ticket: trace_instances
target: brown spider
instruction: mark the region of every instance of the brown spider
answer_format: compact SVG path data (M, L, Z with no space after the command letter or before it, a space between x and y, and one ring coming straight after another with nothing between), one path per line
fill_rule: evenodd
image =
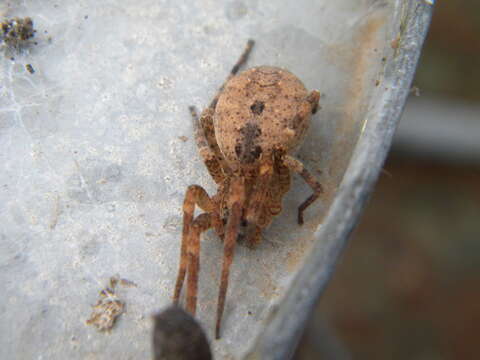
M188 186L183 205L183 227L179 270L173 298L174 304L178 303L185 276L188 270L186 308L194 316L196 309L199 267L200 235L211 227L224 242L224 259L219 292L215 335L218 340L228 283L229 269L233 259L234 248L241 229L248 245L252 247L260 242L262 230L270 224L273 217L282 211L282 198L290 186L290 170L298 173L313 190L313 194L298 207L298 223L303 224L303 211L316 200L322 192L321 185L300 162L289 154L300 145L308 128L311 116L318 108L320 93L315 90L308 93L302 82L290 72L276 67L262 66L249 69L236 76L239 69L246 61L255 42L249 39L245 50L208 108L204 110L199 120L194 106L189 108L194 122L196 144L210 174L218 186L218 193L211 198L201 186L193 185ZM195 205L205 212L194 218Z

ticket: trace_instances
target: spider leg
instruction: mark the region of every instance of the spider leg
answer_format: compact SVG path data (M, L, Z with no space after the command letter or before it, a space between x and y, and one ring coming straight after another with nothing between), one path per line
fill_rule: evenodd
M232 182L230 196L230 203L229 205L230 213L226 228L224 240L224 260L223 264L218 298L216 326L215 333L216 339L220 339L220 326L223 314L226 294L228 286L229 269L233 260L234 250L238 234L239 228L241 222L243 206L245 198L245 193L243 179L236 179L236 181Z
M315 90L314 90L310 92L306 99L311 105L311 113L314 114L318 111L317 110L321 108L319 104L320 95L319 91Z
M181 250L179 268L174 293L173 300L174 304L178 305L180 295L187 269L188 251L188 239L195 209L195 205L197 205L203 210L209 213L215 212L215 204L203 188L197 185L190 185L187 190L183 205L183 224Z
M231 70L230 75L231 76L235 76L239 70L246 62L255 43L254 39L249 39L245 48L239 59L238 59L236 64L235 64Z
M282 209L282 201L283 197L288 191L290 187L291 180L290 169L284 165L283 161L282 156L275 156L274 167L274 171L270 182L268 191L267 202L265 205L265 212L267 217L272 218L277 215L281 213ZM267 218L267 224L269 221Z
M212 227L211 218L211 214L207 213L202 213L193 220L188 237L187 254L188 252L188 267L187 290L187 310L193 315L195 315L196 310L198 283L198 279L200 264L199 265L200 247L200 234Z
M262 238L262 227L259 226L253 223L249 223L247 227L246 234L246 238L247 246L250 248L254 248L261 242Z
M189 109L192 117L195 134L195 139L200 153L210 174L216 183L219 184L225 180L225 174L231 172L223 158L215 138L215 132L213 122L213 117L218 99L225 85L238 71L247 60L255 41L250 39L247 43L246 48L232 69L229 75L218 91L211 103L202 113L199 120L195 106L190 106Z
M213 111L209 108L205 109L202 114L199 120L195 106L190 106L189 109L192 117L193 123L195 140L200 154L203 159L209 173L217 184L221 184L225 179L225 173L229 173L229 170L217 144L215 138L213 123Z
M252 214L251 209L247 210L247 215L244 217L249 218L249 220L246 231L246 238L247 246L254 249L262 240L262 231L271 221L273 217L281 213L282 207L282 199L284 195L290 187L290 170L283 163L280 157L275 157L274 169L268 184L265 195L265 201L262 211L256 214ZM257 200L261 203L264 200ZM260 181L260 183L265 181L266 179ZM251 198L255 198L253 194ZM256 208L256 206L252 206L252 208ZM254 201L250 200L251 204Z
M237 74L239 70L246 62L247 61L255 42L253 39L249 39L245 48L239 59L238 59L236 63L232 68L230 73L227 77L227 78L219 89L216 95L212 101L211 102L209 106L212 110L215 109L218 99L223 90L226 83L233 77Z
M284 164L291 170L299 174L312 189L314 193L309 197L299 206L298 211L298 224L302 225L304 222L303 218L303 214L304 210L314 202L320 195L323 191L322 185L318 182L316 178L308 171L300 161L296 159L289 155L285 155L283 159Z
M269 190L273 174L273 163L267 160L262 164L260 166L259 173L251 194L249 197L248 207L245 212L244 216L248 223L246 238L247 243L250 247L254 247L261 239L261 228L265 228L272 217L266 204L268 204Z
M260 165L259 173L256 181L254 185L253 190L250 196L248 207L246 211L245 218L248 222L252 222L257 224L261 226L262 224L257 221L263 212L264 208L268 195L269 186L272 178L273 172L273 165L270 161L266 161Z

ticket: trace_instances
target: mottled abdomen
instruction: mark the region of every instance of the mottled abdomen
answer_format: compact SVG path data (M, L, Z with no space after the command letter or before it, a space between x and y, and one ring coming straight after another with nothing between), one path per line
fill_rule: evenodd
M215 136L221 151L232 168L238 168L240 164L254 166L265 156L271 155L273 151L278 150L289 152L301 143L308 128L313 105L307 99L308 93L302 82L294 75L286 70L274 67L262 66L247 70L232 78L226 85L216 105L214 120Z

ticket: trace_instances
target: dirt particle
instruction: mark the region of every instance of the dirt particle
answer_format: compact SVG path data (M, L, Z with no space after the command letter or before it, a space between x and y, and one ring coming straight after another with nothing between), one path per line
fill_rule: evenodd
M417 97L420 96L420 90L417 86L414 86L410 89L410 93Z
M400 42L400 37L399 37L395 38L395 39L391 41L391 45L392 49L396 50L397 49L398 49Z
M241 1L234 1L236 2L232 2L227 6L226 11L226 15L228 19L234 21L243 18L248 13L248 9L246 5Z
M117 318L123 313L125 304L118 298L113 289L109 288L104 288L100 293L100 298L94 306L90 317L86 322L88 325L92 325L96 327L98 331L102 332L109 331L113 328Z
M33 38L36 31L34 30L33 21L30 17L21 18L15 17L15 18L4 20L0 25L0 38L5 45L12 48L18 49L29 44L29 39Z
M32 65L30 64L26 64L25 67L27 71L31 74L34 74L35 72L35 71Z

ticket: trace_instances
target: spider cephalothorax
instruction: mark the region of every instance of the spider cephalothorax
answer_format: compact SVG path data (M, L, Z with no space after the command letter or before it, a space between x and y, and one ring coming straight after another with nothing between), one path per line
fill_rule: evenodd
M195 136L199 151L211 176L218 185L218 193L211 198L199 185L189 185L183 205L183 229L179 270L174 293L174 302L178 303L184 280L187 273L187 310L195 314L197 296L200 246L200 234L210 228L214 228L219 237L224 240L224 257L217 310L216 335L218 339L228 283L229 269L233 259L234 248L239 236L240 227L243 227L242 235L251 247L261 241L261 232L281 210L282 198L290 186L290 171L298 172L313 189L313 194L301 204L298 210L298 223L303 225L303 211L318 198L322 191L320 183L304 168L302 163L290 155L302 141L308 128L311 116L318 108L319 92L315 90L309 93L299 79L288 71L277 67L262 66L249 69L236 76L237 71L247 59L254 42L250 39L245 51L211 103L198 120L194 106L190 108L195 126ZM199 207L205 212L193 218L195 206Z

